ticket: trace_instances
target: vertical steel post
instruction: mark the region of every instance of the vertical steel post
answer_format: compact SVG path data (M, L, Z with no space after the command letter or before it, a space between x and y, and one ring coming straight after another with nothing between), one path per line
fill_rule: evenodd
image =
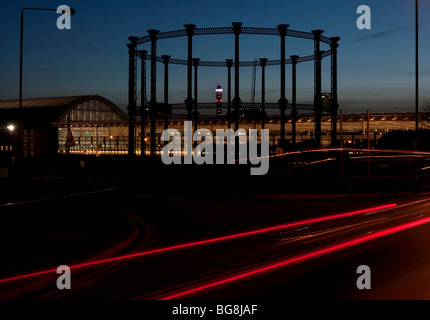
M261 118L262 124L262 129L265 129L266 112L265 109L265 70L267 63L268 58L260 58L260 64L262 72L262 76L261 93L261 114L262 120Z
M342 149L344 144L343 137L343 112L341 108L340 111L340 146Z
M186 29L188 40L188 48L187 71L187 97L185 101L187 107L188 115L188 120L191 121L192 119L193 104L192 91L192 60L193 44L192 42L195 31L196 25L192 24L187 24L185 25L184 25Z
M416 0L415 3L415 130L414 149L416 150L418 144L419 132L419 7L418 0ZM415 193L418 193L418 174L417 161L415 158Z
M367 113L367 149L370 149L370 111L368 108Z
M18 135L17 152L17 156L19 175L19 191L22 191L23 183L23 137L24 133L23 124L23 35L24 29L23 31L24 25L24 8L21 12L20 40L20 62L19 85L19 122Z
M371 110L367 109L367 149L370 150L370 111ZM367 154L368 155L367 162L367 178L369 184L370 182L370 151L368 151Z
M146 67L146 62L147 58L146 56L148 52L149 51L143 50L141 51L139 51L139 52L141 59L141 108L140 112L141 122L141 157L144 157L146 152L146 142L145 140L146 136L145 127L145 123L147 116L146 108L147 100Z
M157 36L160 31L152 29L147 31L151 37L151 97L149 105L150 127L151 132L150 135L150 149L151 157L155 157L156 153L156 110L157 106L156 95L156 62Z
M68 135L71 130L71 125L70 112L68 112L67 115L67 131L66 142L67 140ZM66 153L68 159L70 155L70 147L66 147Z
M194 131L197 131L198 125L199 114L198 109L198 68L200 59L198 58L193 58L194 74L194 108L193 115L194 127ZM197 142L195 142L196 146Z
M338 104L337 81L337 48L339 47L338 42L341 39L338 37L332 37L331 40L331 99L331 104L330 108L331 118L331 144L333 147L337 145L337 117L339 105Z
M297 114L298 116L297 107L297 103L296 99L297 95L297 88L296 84L297 82L296 71L297 63L299 56L295 55L291 56L290 55L292 66L292 109L291 113L292 125L292 144L295 145L296 143L297 132L296 128Z
M239 96L239 73L240 65L239 67L240 62L239 51L239 36L241 32L241 28L242 24L241 22L234 22L236 23L232 23L234 35L235 35L235 95L233 101L234 108L235 126L235 130L236 132L239 128L239 115L241 104L241 100Z
M343 112L341 108L340 110L340 153L340 173L341 177L340 186L342 192L343 192L344 186L343 187L344 183L344 157L343 144L344 146L343 139Z
M416 0L415 11L416 22L415 31L415 48L415 83L415 123L416 139L418 139L419 121L419 17L418 0Z
M285 90L286 83L286 79L285 74L286 76L285 67L286 60L285 45L285 40L287 29L290 25L281 24L277 26L281 40L281 80L280 78L281 88L280 87L281 96L279 102L279 106L281 114L280 135L281 143L284 143L285 139L285 135L286 111L288 100L287 102Z
M321 126L323 107L322 103L321 80L321 66L322 54L320 50L320 46L321 34L325 31L321 30L313 30L312 32L314 35L314 53L315 57L314 74L315 79L314 84L314 104L315 126L315 139L316 147L321 147Z
M164 108L163 112L164 120L164 129L167 130L168 128L168 121L170 112L169 111L169 66L170 56L168 55L164 55L162 56L165 69L164 70Z
M131 43L127 45L129 49L129 79L128 102L129 130L128 135L128 154L131 159L133 159L135 155L135 126L136 104L136 57L137 37L128 37Z
M228 127L230 130L231 126L231 114L232 116L231 107L231 84L231 70L233 63L233 59L226 59L226 65L228 69L228 94L227 109L227 113Z

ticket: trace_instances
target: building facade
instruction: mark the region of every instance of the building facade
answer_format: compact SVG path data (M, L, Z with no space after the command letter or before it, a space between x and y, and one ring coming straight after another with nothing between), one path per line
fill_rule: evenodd
M86 125L91 127L106 126L118 121L126 121L127 117L114 103L100 96L73 96L69 97L63 97L28 99L23 100L21 111L17 100L0 101L0 125L1 129L0 142L0 157L4 159L17 157L18 144L21 139L22 153L23 158L34 158L53 157L61 150L62 140L65 136L61 127L64 123L67 128L79 128ZM22 136L20 140L19 124L22 120ZM85 130L83 136L88 136ZM87 132L90 137L92 132ZM78 138L80 133L76 131Z

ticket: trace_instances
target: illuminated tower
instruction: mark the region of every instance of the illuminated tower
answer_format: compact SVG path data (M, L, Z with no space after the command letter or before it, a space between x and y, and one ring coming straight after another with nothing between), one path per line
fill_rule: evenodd
M217 112L217 116L222 116L222 98L223 90L220 82L218 82L216 90L215 89L216 95Z

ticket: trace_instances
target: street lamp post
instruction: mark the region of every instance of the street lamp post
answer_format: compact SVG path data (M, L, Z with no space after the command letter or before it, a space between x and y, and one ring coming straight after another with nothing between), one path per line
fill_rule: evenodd
M18 148L17 152L19 167L20 187L22 187L23 172L22 171L23 165L22 167L23 147L23 113L22 109L23 91L23 43L24 21L24 11L28 10L29 11L53 11L57 12L58 7L54 9L52 8L23 8L21 11L20 37L20 57L19 92L19 128L18 133L19 137L18 142ZM70 11L70 15L74 15L76 10L72 9Z
M419 112L418 114L419 94L419 43L419 39L418 24L419 20L418 9L418 0L416 0L415 3L415 8L416 24L415 28L416 38L416 48L415 53L416 57L415 70L415 130L418 136L418 127L419 129L418 123L419 119L418 121Z

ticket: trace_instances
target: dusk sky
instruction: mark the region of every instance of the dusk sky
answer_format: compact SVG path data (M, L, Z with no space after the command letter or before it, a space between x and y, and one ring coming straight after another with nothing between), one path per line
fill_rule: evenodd
M59 15L54 12L26 11L24 31L24 98L98 94L111 100L123 109L127 106L128 56L126 44L129 36L147 36L147 29L157 29L162 32L183 29L183 25L191 23L201 27L227 27L233 22L243 22L243 26L276 28L277 24L290 24L290 29L310 32L315 29L323 29L326 37L339 36L339 103L345 112L365 112L368 108L373 112L414 111L415 61L415 0L376 0L276 1L272 0L212 1L201 0L185 1L158 0L124 1L84 1L74 0L60 1L7 1L0 2L2 47L0 58L0 100L18 99L20 10L25 7L55 8L64 4L76 9L76 14L72 19L72 30L58 30L55 23ZM430 14L430 1L420 1L420 106L430 98L430 51L428 18ZM234 35L218 36L194 37L194 56L203 60L223 61L234 56ZM280 37L242 35L241 40L241 60L249 61L260 58L280 59ZM215 88L218 81L227 87L227 70L223 68L199 68L199 101L210 102L215 100ZM313 62L298 65L298 103L310 103L313 99ZM186 97L186 66L170 66L170 102L183 102ZM186 37L158 41L158 55L168 54L173 58L186 59ZM279 67L267 67L266 101L276 102L279 98ZM287 55L313 55L313 41L287 38L286 45ZM372 30L359 30L355 24L359 15L356 11L359 5L368 5L372 11ZM251 98L252 68L243 68L241 72L241 99L248 102ZM330 58L323 61L323 90L330 91ZM158 102L163 100L163 64L158 66ZM287 98L291 100L291 68L287 65ZM256 101L260 100L260 69L257 70ZM138 47L149 51L149 43ZM325 44L322 49L329 49Z

